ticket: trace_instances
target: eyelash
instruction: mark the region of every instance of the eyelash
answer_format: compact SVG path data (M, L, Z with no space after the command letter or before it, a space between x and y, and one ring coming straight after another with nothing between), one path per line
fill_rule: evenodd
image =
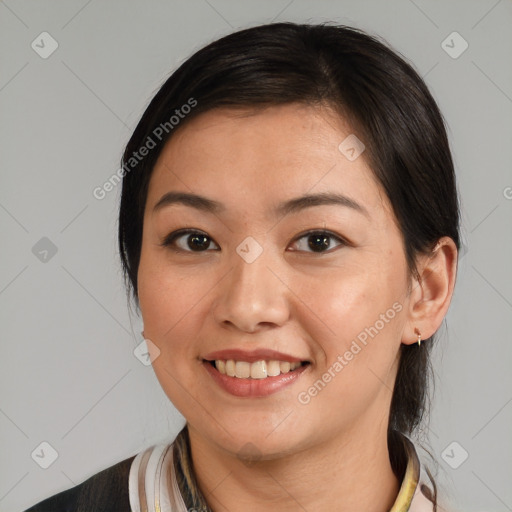
M160 245L178 253L186 253L197 254L207 252L209 250L201 251L194 251L177 248L173 245L176 240L177 239L186 235L196 234L197 235L202 235L209 239L211 242L215 243L206 233L193 229L183 229L173 232L166 236ZM310 230L299 235L294 239L293 243L294 243L303 238L315 235L324 236L334 239L341 244L337 247L347 246L350 244L338 235L330 231L322 229L318 229L316 230ZM333 248L331 248L325 251L303 251L297 250L293 252L307 252L311 254L324 254L332 252Z

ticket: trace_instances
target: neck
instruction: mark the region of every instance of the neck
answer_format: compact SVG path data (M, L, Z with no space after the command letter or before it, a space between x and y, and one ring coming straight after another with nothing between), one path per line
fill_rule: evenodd
M237 510L252 512L266 511L270 508L285 512L301 510L334 510L341 512L360 510L375 512L385 512L391 508L399 491L400 483L392 471L387 444L387 424L374 424L365 428L358 425L357 432L344 432L322 444L316 444L301 452L282 458L249 463L242 461L234 455L227 453L203 437L193 428L189 426L191 454L195 474L200 489L214 512L226 512Z

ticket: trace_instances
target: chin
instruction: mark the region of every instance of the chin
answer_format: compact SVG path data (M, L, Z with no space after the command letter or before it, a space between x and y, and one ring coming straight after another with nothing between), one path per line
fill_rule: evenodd
M259 460L274 460L305 449L311 440L311 435L294 425L285 425L286 420L280 425L272 425L267 421L259 421L255 418L248 415L244 419L236 421L236 425L232 423L225 417L217 417L215 422L210 421L207 426L203 418L197 422L192 421L188 424L202 437L213 443L221 450L248 462ZM222 428L226 425L231 425L230 427Z

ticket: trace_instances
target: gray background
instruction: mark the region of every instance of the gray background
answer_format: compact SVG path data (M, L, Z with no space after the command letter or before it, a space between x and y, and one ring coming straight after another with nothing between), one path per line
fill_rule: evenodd
M127 309L116 249L117 202L120 186L98 201L91 192L116 172L122 149L146 105L166 76L193 51L215 38L239 28L272 21L333 21L353 25L382 36L415 65L436 97L448 123L462 201L464 247L453 304L441 332L435 360L437 385L430 426L424 433L438 462L437 478L443 494L451 500L453 511L512 511L512 339L512 143L512 4L511 0L407 1L202 0L182 1L6 1L0 2L0 156L1 160L0 225L1 229L0 306L2 337L0 417L0 511L17 512L46 497L83 481L93 474L156 443L170 441L184 422L169 403L149 366L144 366L132 353L141 341L141 319ZM30 45L45 30L58 42L58 49L44 60ZM47 469L42 469L52 451L40 443L48 442L59 455ZM464 41L449 35L456 30L470 46L455 59Z

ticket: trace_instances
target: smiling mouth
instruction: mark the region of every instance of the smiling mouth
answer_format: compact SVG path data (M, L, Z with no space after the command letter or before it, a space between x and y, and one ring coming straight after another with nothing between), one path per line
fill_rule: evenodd
M262 360L253 362L241 361L231 360L204 360L216 369L220 374L247 380L256 379L260 380L285 374L292 372L302 367L311 364L307 361L295 362L272 360Z

